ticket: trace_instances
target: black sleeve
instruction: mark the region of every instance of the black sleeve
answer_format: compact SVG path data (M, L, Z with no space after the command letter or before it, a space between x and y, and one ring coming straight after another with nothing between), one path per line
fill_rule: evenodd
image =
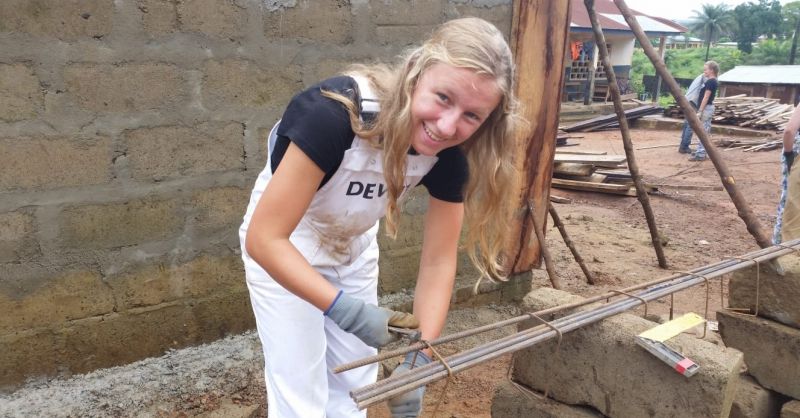
M311 87L296 95L286 108L277 131L278 138L271 157L271 168L274 173L291 141L297 146L327 174L322 184L328 180L340 165L346 150L351 146L354 135L346 108L340 103L321 95L322 90L337 92L356 100L357 88L355 81L349 77L342 76L329 79Z
M449 202L463 202L463 198L464 188L469 176L468 165L465 154L460 147L452 147L442 151L437 155L439 159L429 173L423 177L420 183L426 187L430 195L438 199Z

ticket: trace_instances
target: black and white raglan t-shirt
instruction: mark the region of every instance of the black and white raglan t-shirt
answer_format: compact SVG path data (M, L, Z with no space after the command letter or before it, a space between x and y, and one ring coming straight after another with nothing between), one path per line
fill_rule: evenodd
M320 188L330 179L339 167L347 150L351 147L355 134L351 128L348 113L343 105L322 95L322 90L335 92L351 98L355 103L359 102L357 82L347 75L328 79L305 90L294 97L286 108L277 131L277 140L271 155L271 169L274 174L291 141L297 146L316 164L326 173ZM460 147L452 147L442 151L437 155L439 159L429 173L424 176L420 183L426 187L430 195L441 200L451 202L462 202L464 186L468 177L468 169L465 155Z

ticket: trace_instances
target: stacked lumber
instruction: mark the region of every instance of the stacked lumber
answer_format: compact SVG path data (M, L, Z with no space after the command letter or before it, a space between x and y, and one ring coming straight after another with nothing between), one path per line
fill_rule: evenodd
M735 125L743 127L766 130L783 130L794 108L791 104L781 104L778 99L742 95L718 97L714 100L715 110L712 123ZM681 109L674 104L664 111L665 116L674 117L683 117Z
M619 122L616 113L613 114L600 116L573 124L562 129L566 132L590 132L605 128L619 127ZM624 113L627 120L631 121L647 115L661 113L663 108L652 105L645 105L639 107L627 110Z
M775 136L761 139L727 138L720 139L714 142L718 147L730 149L741 149L746 152L761 151L765 151L782 148L783 144L782 138Z
M583 136L579 136L571 135L563 130L559 129L557 133L556 140L556 147L569 146L574 146L579 144L577 143L573 143L569 142L569 139L578 138L583 138Z
M579 152L556 151L554 162L553 178L550 185L555 188L597 192L628 196L636 196L636 191L630 173L627 168L626 156L608 155L604 152L583 151ZM647 186L648 192L657 190L652 186Z
M758 129L775 130L783 130L794 108L792 104L781 104L778 99L774 99L741 95L726 97L714 99L715 109L713 123L730 124Z

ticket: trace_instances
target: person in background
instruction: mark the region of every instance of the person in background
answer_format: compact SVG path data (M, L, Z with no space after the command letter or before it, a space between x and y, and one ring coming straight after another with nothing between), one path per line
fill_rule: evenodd
M800 106L796 106L784 130L783 137L782 172L781 195L777 211L776 221L773 233L773 244L779 244L785 240L790 240L800 237L800 176L798 170L792 171L792 167L799 148L798 133L800 129Z
M377 363L335 375L330 371L334 366L371 356L396 338L387 327L418 328L424 340L438 339L445 323L455 278L457 253L462 223L468 226L464 244L474 264L485 277L502 278L500 256L517 203L519 173L515 164L514 141L524 123L517 110L512 53L501 32L491 24L475 17L447 21L420 47L410 50L397 66L355 65L344 75L326 80L294 96L268 138L268 162L256 181L239 235L249 292L264 353L269 416L308 418L365 417L350 397L349 391L377 381ZM417 184L425 185L429 193L412 315L377 306L378 255L377 233L380 219L385 217L386 234L396 236L402 198ZM415 417L420 414L425 386L388 400L392 417ZM431 362L431 353L425 350L410 353L394 374Z
M699 74L692 82L687 90L685 97L696 112L698 104L699 93L705 81L705 77L704 74ZM690 146L693 132L688 120L685 116L678 152L682 154L691 154L693 151Z
M715 98L718 87L717 77L719 72L719 65L714 61L709 61L704 64L704 69L703 73L705 80L699 92L699 96L698 113L703 124L704 131L709 135L711 131L711 124L714 112L714 107L713 103ZM704 161L706 158L706 150L700 141L696 150L689 159L691 161Z

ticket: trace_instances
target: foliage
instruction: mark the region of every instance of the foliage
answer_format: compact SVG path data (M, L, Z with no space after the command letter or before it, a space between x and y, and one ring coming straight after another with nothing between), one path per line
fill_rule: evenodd
M704 61L704 50L699 48L692 49L675 49L667 50L665 54L665 64L673 77L693 79L702 72ZM645 91L642 81L644 74L655 75L655 69L649 59L642 50L636 49L633 54L630 75L630 87L640 94ZM720 66L720 73L727 71L742 63L743 55L740 50L733 48L711 47L709 58L715 60Z
M734 33L734 38L737 42L739 49L747 53L752 52L752 44L756 42L761 35L770 36L770 38L783 35L782 25L783 19L781 15L782 6L778 0L758 0L758 3L751 2L740 4L733 9L733 15L736 23L736 27Z
M735 22L730 10L726 4L702 4L701 10L694 10L695 15L689 26L691 30L698 33L705 40L707 45L706 52L706 57L708 57L710 52L709 50L711 43L718 39L722 35L730 31L734 26Z
M795 64L798 41L798 37L800 37L800 1L794 1L784 5L782 9L782 14L792 36L792 42L789 59L789 64Z
M759 43L753 50L751 54L746 55L743 61L744 64L757 65L785 65L789 63L790 41L780 41L769 39Z

